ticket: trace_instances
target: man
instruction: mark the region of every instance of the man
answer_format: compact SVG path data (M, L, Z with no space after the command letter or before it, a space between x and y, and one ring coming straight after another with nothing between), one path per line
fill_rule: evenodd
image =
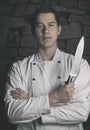
M32 32L36 39L38 47L38 52L30 56L25 58L21 61L19 61L13 64L8 74L6 85L6 92L4 101L6 106L7 115L11 123L17 124L17 130L83 130L82 122L85 122L88 118L90 106L90 70L89 65L86 60L82 59L80 66L80 72L75 81L67 84L65 82L68 78L73 61L74 57L73 55L60 51L57 45L57 39L61 32L61 25L59 25L59 18L56 11L50 7L41 7L40 9L36 10L32 17L31 22L32 28Z

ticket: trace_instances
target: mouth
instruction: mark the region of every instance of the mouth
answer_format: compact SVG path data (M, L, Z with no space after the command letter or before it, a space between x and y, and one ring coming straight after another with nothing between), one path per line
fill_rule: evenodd
M44 38L42 39L46 41L51 39L51 37L46 37L48 36L44 37L42 37Z

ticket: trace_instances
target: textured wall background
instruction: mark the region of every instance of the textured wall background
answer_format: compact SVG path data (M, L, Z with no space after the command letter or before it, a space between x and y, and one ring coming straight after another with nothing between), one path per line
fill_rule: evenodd
M67 52L74 54L77 45L79 40L83 34L85 37L85 44L84 55L83 57L87 59L90 64L90 0L0 0L0 126L2 126L2 130L7 130L5 129L14 130L14 126L9 123L5 115L4 111L3 102L3 98L5 86L6 75L9 68L12 63L16 60L20 58L22 58L33 53L33 52L37 50L37 46L36 45L35 40L31 33L30 28L29 20L32 13L36 8L44 4L48 5L52 5L57 11L59 11L61 18L60 20L62 24L62 32L59 38L58 39L58 44L61 49ZM90 128L90 120L89 117L86 123L84 123L85 130L89 130Z

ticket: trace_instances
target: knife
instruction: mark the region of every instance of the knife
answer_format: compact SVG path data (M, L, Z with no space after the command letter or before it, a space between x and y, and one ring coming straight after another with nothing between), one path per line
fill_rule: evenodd
M74 81L79 73L80 69L80 63L82 58L84 47L84 36L82 36L79 42L76 50L74 59L70 73L67 81L66 80L66 84L67 84Z

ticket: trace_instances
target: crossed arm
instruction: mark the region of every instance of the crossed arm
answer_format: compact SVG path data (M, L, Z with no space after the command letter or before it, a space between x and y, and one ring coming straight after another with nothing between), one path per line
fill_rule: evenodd
M75 83L71 83L67 84L64 83L58 87L58 89L53 92L49 94L49 105L52 106L55 104L62 103L67 103L69 100L70 102L70 100L72 97L75 89L74 84ZM16 90L11 90L10 95L13 97L11 98L17 99L15 100L21 99L21 100L30 98L28 93L26 93L23 89L19 88L14 89Z
M89 65L84 63L82 66L82 68L74 86L74 83L67 84L63 83L62 85L58 86L58 89L47 95L45 95L37 97L32 97L28 92L20 88L24 88L22 83L18 82L20 81L20 78L16 72L19 70L16 70L13 74L13 70L12 73L8 75L10 80L11 81L7 82L7 90L6 95L4 100L6 105L7 111L8 116L11 122L16 123L26 122L30 122L39 118L39 117L43 117L44 121L44 122L48 123L50 122L58 124L80 123L86 120L88 116L90 108L90 78L89 74L90 70ZM48 122L44 119L46 118L47 119L48 117ZM66 105L59 104L60 103L64 103ZM13 87L15 86L19 87L17 88ZM55 104L55 108L50 106L54 106ZM61 106L59 108L58 104L59 105ZM16 73L17 75L14 74ZM83 74L83 78L82 76ZM12 99L11 97L12 95ZM68 119L69 117L69 121Z

